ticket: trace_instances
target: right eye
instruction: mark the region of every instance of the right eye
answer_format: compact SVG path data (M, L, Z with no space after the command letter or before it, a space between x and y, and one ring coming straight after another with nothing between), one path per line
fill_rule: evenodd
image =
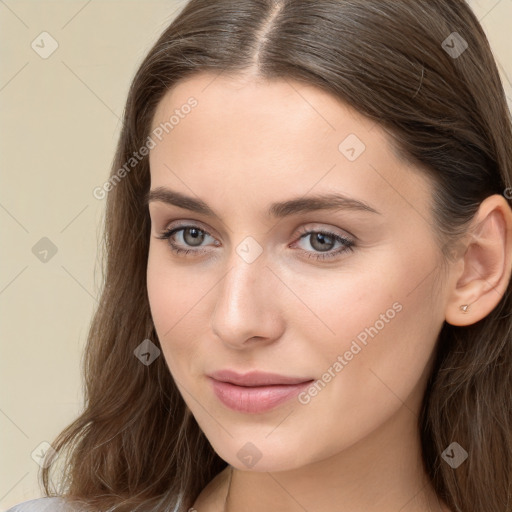
M193 249L193 247L199 246L204 240L207 235L213 238L209 233L194 225L185 225L169 228L168 228L157 237L159 239L167 240L173 252L177 254L199 253L202 254L207 251ZM179 237L185 243L177 244L175 240L175 234L180 233ZM185 247L192 247L192 249L188 248Z

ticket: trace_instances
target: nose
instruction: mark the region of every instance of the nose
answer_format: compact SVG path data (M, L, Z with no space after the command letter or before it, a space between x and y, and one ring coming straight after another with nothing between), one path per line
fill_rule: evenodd
M253 347L255 343L259 346L271 343L280 338L283 331L284 322L279 304L280 290L283 285L267 265L266 260L263 253L254 261L249 263L234 252L228 271L216 288L217 294L217 300L212 317L212 331L226 345L235 349L245 349Z

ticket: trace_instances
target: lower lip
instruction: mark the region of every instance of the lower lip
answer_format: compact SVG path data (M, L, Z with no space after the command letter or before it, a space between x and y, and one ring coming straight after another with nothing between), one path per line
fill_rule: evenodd
M213 390L215 394L223 404L232 409L240 412L253 413L258 413L270 410L294 397L311 384L312 380L302 383L291 385L280 385L262 386L246 387L220 381L210 378L213 385Z

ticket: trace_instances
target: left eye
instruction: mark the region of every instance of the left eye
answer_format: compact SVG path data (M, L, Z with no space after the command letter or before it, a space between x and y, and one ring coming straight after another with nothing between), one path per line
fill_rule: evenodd
M350 239L340 235L326 231L315 231L311 230L302 233L298 241L310 237L310 244L315 251L319 251L321 253L315 253L307 250L301 249L302 253L307 253L307 257L322 260L334 257L344 252L354 250L354 241ZM207 252L202 249L193 249L194 246L199 248L207 235L214 240L214 244L218 246L219 244L209 233L196 226L181 226L166 230L157 237L159 239L167 240L173 252L177 254L200 253ZM184 245L192 248L184 249L176 242L175 237L179 233ZM333 251L332 247L337 242L342 246Z
M309 251L304 251L309 254L307 257L322 260L337 256L347 251L354 251L354 241L345 237L334 233L323 231L315 231L311 230L304 233L300 238L300 240L309 238L309 243L315 250L320 251L320 254L313 254ZM332 246L337 242L342 246L332 252Z

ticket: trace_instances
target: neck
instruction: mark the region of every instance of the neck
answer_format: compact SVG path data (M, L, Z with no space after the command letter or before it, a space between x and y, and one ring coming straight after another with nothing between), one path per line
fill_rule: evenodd
M225 512L240 510L247 512L258 512L262 510L290 512L303 512L308 509L317 512L332 512L333 506L337 511L394 512L401 510L409 512L438 512L448 510L441 506L423 468L416 415L404 405L387 423L351 447L328 458L291 470L271 472L244 471L233 468L226 496Z

